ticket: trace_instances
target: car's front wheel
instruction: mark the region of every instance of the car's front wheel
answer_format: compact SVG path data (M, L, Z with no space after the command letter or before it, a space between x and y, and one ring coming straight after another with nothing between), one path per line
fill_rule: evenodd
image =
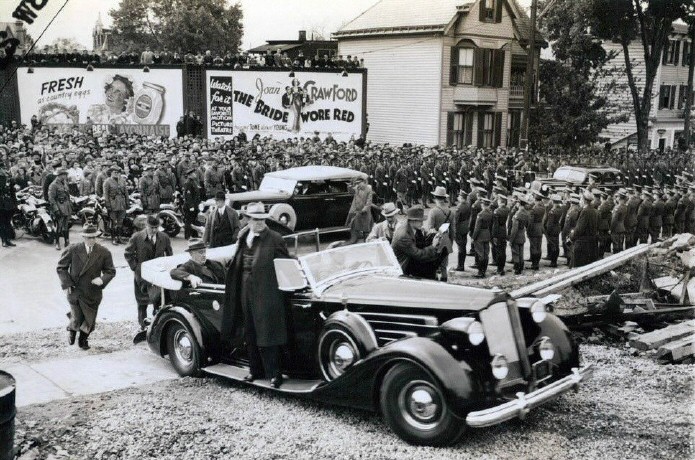
M200 364L200 349L196 340L189 328L178 322L174 322L167 330L167 349L171 363L179 375L184 376L194 376L199 374Z
M391 429L402 439L413 444L435 446L449 445L457 441L465 431L465 421L455 416L450 410L439 385L420 367L411 363L399 363L388 371L382 383L380 394L380 406L384 419Z

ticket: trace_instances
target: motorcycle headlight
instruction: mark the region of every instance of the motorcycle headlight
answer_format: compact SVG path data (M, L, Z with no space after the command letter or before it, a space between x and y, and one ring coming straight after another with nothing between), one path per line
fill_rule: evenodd
M536 323L540 323L544 321L547 315L546 305L539 301L536 301L531 307L530 311L533 319Z
M508 364L506 359L502 354L497 354L493 359L491 363L492 372L494 377L499 380L503 380L508 374L509 369L508 368Z
M539 352L541 359L546 360L552 360L555 354L555 347L551 340L547 337L543 337L539 345Z

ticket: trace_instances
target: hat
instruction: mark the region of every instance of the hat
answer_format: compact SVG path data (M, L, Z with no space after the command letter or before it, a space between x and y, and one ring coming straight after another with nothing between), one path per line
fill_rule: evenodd
M155 227L159 228L161 224L161 222L159 218L155 215L149 215L146 220L147 226L151 227Z
M523 204L532 204L532 202L527 195L520 195L518 198L519 201Z
M558 194L554 194L550 196L550 199L554 202L562 202L562 197Z
M575 204L579 204L580 202L579 196L572 194L569 199L570 203Z
M442 198L448 198L448 195L445 187L441 186L437 186L433 192L430 193L435 197Z
M381 214L385 217L390 217L395 215L398 214L399 210L393 202L386 202L382 207L382 209Z
M484 204L488 205L491 204L491 200L487 198L482 197L478 200L482 203L480 204Z
M215 200L226 200L226 195L224 191L223 191L220 190L215 193Z
M423 207L418 205L419 206L414 206L408 209L406 213L406 215L408 220L419 221L424 221L424 209Z
M58 168L60 169L56 170L56 176L65 175L67 175L67 170L64 168Z
M120 167L116 166L113 166L108 169L109 174L115 171L116 172L120 172L122 171Z
M592 201L594 200L594 196L589 190L585 190L582 195L584 199L588 201Z
M643 191L642 194L644 196L650 199L652 199L654 198L652 194L651 193L647 191Z
M271 216L265 212L265 207L261 201L256 203L249 203L246 208L242 213L252 219L266 219Z
M189 240L188 246L185 251L188 252L196 251L197 250L206 249L206 246L202 239L193 239Z
M468 196L468 192L466 190L462 189L460 190L458 195L462 197L466 197Z
M91 238L95 238L101 235L101 231L94 225L89 224L84 227L82 232L80 234L81 236Z

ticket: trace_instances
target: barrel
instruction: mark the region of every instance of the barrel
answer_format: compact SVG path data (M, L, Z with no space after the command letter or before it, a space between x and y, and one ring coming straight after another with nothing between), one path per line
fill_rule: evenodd
M16 385L15 380L9 373L0 370L0 460L12 460L14 456L13 450L16 408L15 403L15 389Z

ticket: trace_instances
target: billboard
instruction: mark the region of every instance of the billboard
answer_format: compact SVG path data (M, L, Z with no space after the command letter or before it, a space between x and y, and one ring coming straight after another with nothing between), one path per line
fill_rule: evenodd
M34 114L46 125L89 125L95 133L106 131L116 134L135 134L172 137L176 135L176 123L183 114L182 73L181 69L152 69L148 72L132 68L96 68L90 72L83 68L60 67L35 67L30 74L25 67L18 70L18 88L22 123L28 124Z
M310 72L295 71L292 78L288 71L240 71L206 70L207 120L207 137L229 139L243 130L250 139L256 134L282 139L298 137L312 137L317 131L322 138L329 133L338 141L348 141L351 137L358 138L362 133L365 114L365 73L353 73L343 76L338 72Z

